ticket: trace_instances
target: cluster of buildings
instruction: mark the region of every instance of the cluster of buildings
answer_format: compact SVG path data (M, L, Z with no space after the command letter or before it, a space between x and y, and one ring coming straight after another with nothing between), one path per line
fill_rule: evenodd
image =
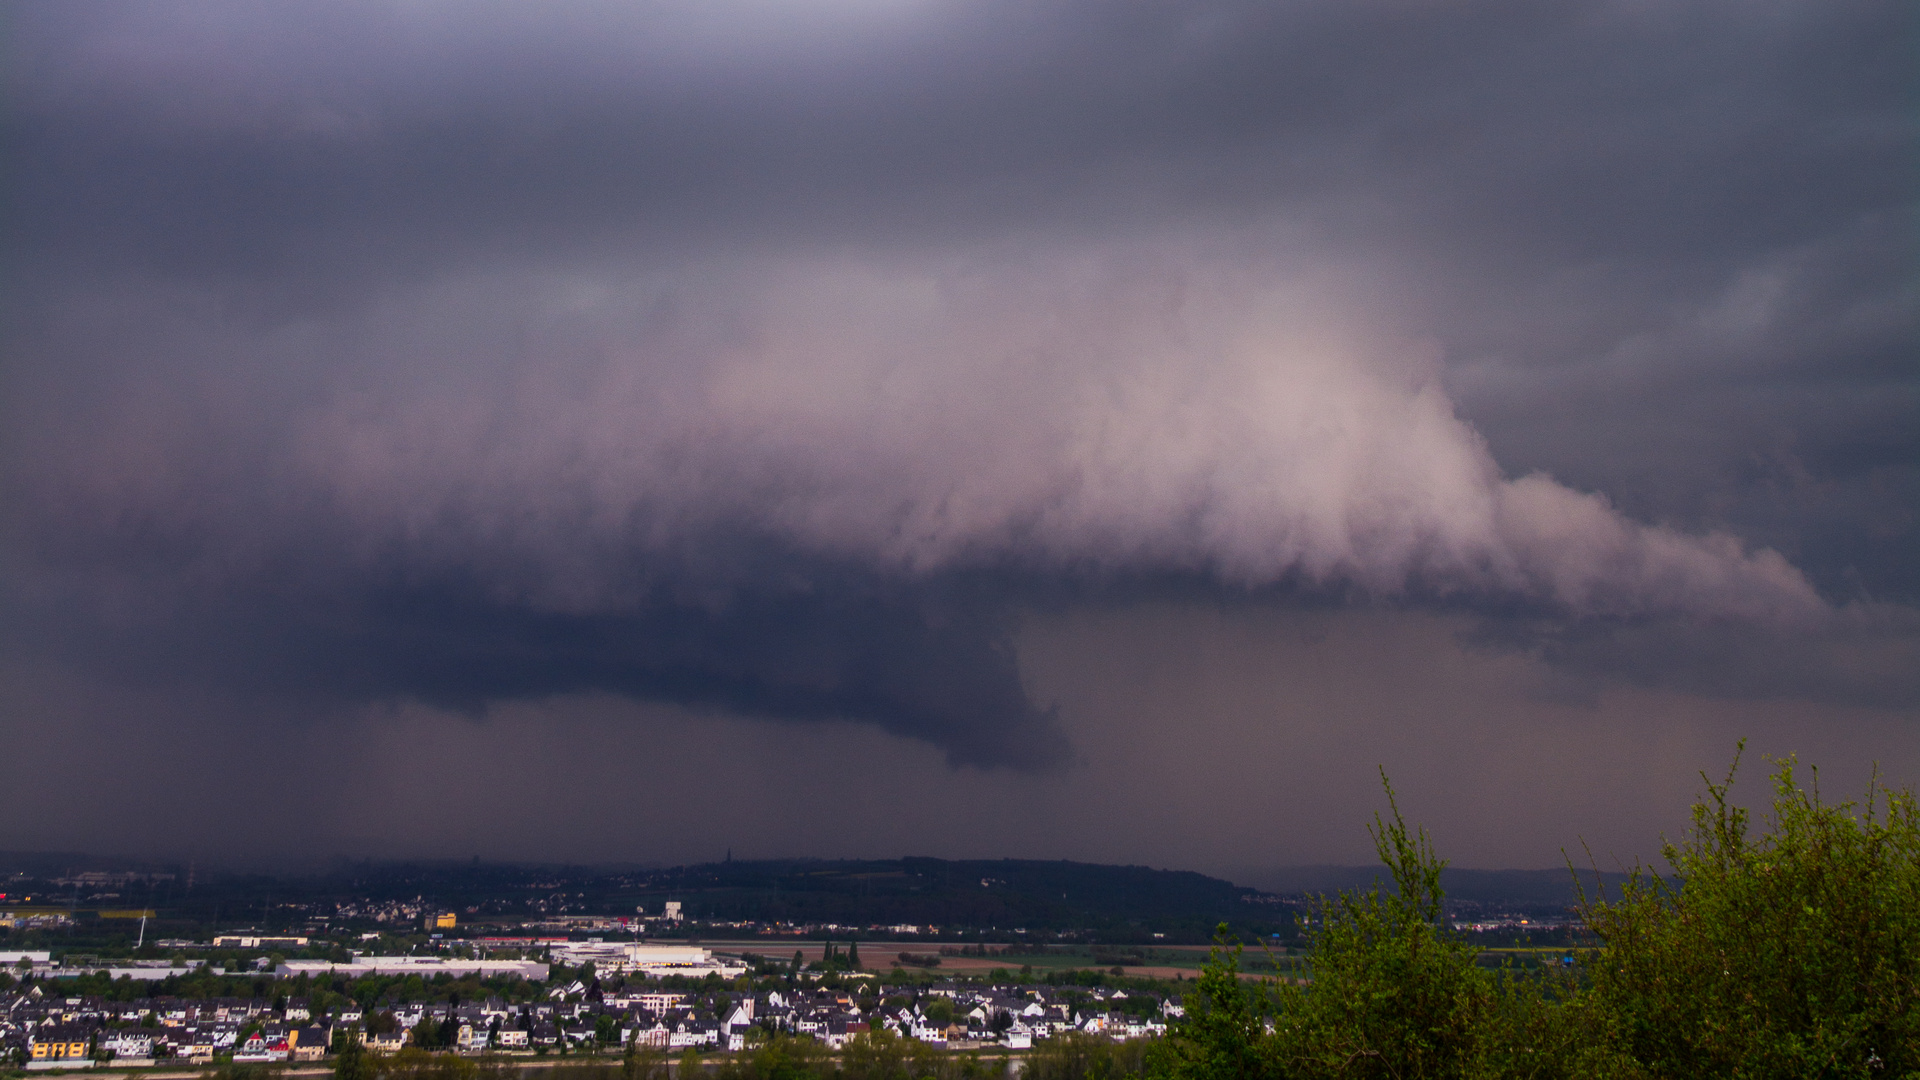
M541 982L549 976L549 964L546 960L485 958L486 952L513 949L512 955L550 951L552 960L574 966L591 962L598 974L654 977L683 976L697 979L712 975L731 980L749 972L750 967L736 958L720 956L696 945L590 941L577 942L564 938L482 938L471 941L472 956L451 952L422 955L376 955L349 951L342 959L285 959L269 972L281 978L337 976L353 979L371 975L419 975L427 980L439 975L518 978ZM125 976L138 981L153 981L194 972L198 962L144 961L95 961L68 956L56 965L48 951L0 952L0 965L10 974L41 978L100 971L115 979ZM310 941L307 937L233 934L214 937L214 948L241 950L305 948ZM255 961L256 969L267 972L270 962L264 957Z
M328 1051L333 1031L331 1019L316 1020L298 999L276 1013L268 1001L257 999L190 1000L166 998L116 1002L97 997L66 997L45 993L39 984L0 997L0 1060L21 1060L30 1068L74 1067L103 1058L136 1065L164 1058L196 1063L211 1063L217 1054L229 1054L236 1062L317 1061Z
M423 898L417 897L410 901L402 900L365 900L336 904L333 909L335 918L346 920L369 920L381 923L406 924L422 922L424 914L432 912L436 919L440 912L435 911Z
M1077 1030L1120 1040L1164 1036L1168 1019L1182 1014L1180 1005L1157 997L1118 989L1065 992L1046 986L982 986L948 983L920 989L911 998L882 986L870 1011L844 993L796 994L790 1001L776 991L742 1003L728 1022L737 1026L739 1008L758 1008L763 1011L746 1017L769 1029L815 1037L836 1049L861 1032L880 1030L943 1047L965 1049L996 1045L1014 1049L1028 1048L1034 1042Z
M32 929L53 929L68 926L73 922L72 913L63 909L46 909L16 908L0 911L0 928L27 930Z
M317 1014L305 999L217 999L64 997L41 982L0 995L0 1058L22 1061L30 1068L70 1068L104 1058L135 1065L166 1059L202 1064L226 1055L236 1062L314 1061L348 1039L387 1053L409 1045L424 1023L444 1048L466 1053L608 1049L636 1045L666 1051L739 1049L772 1032L815 1038L835 1049L862 1034L881 1030L946 1048L1024 1047L1065 1032L1082 1031L1119 1039L1159 1036L1179 1005L1121 990L1064 991L1042 986L979 986L949 983L922 987L884 987L861 998L844 991L771 991L755 994L701 993L645 989L599 992L577 983L554 989L546 1000L515 1004L496 998L466 1003L398 1002L369 1014L351 1003Z
M572 967L591 962L597 975L634 975L652 977L675 975L701 978L714 973L728 980L746 974L751 968L734 958L717 957L708 949L690 945L623 942L606 943L595 938L585 942L566 942L551 947L552 960Z
M349 954L349 960L283 960L275 967L267 957L258 958L251 966L235 967L230 959L224 973L262 973L282 977L337 975L351 979L372 975L419 975L427 980L442 974L451 976L514 977L540 982L548 977L549 965L544 961L498 960L451 955L395 955ZM124 977L140 982L154 982L173 976L187 976L198 970L201 961L137 960L94 961L90 958L67 956L56 962L47 951L17 952L0 951L0 969L10 974L34 978L52 978L97 972L116 980ZM280 943L303 939L253 938L218 938L215 943L223 948L288 947ZM252 945L229 945L228 942L257 942ZM734 970L721 965L720 971Z
M1455 931L1482 933L1497 931L1508 931L1535 932L1567 929L1580 924L1579 920L1569 915L1553 915L1543 916L1537 913L1527 916L1509 913L1499 913L1472 919L1457 918L1451 921Z
M837 1050L853 1038L877 1030L947 1048L968 1049L999 1045L1015 1050L1068 1031L1083 1031L1122 1040L1164 1035L1168 1017L1180 1015L1180 1006L1155 997L1135 1002L1123 990L1100 990L1064 995L1049 987L942 985L925 988L880 988L875 996L860 999L845 991L774 991L724 1000L671 992L616 993L572 1006L578 1013L570 1023L563 1017L549 1029L535 1029L532 1038L586 1043L599 1026L588 1016L617 1016L620 1042L671 1051L687 1048L742 1050L758 1031L814 1038Z
M502 976L522 978L537 981L547 979L549 964L540 961L496 960L450 956L423 956L407 955L381 956L360 954L345 960L282 960L273 973L282 977L337 975L352 979L370 975L419 975L427 979L442 974L458 977L471 975L486 978Z

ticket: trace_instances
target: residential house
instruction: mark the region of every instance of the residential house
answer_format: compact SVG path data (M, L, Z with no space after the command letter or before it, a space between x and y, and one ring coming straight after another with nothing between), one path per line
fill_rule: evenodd
M183 1026L172 1030L174 1055L194 1064L211 1063L216 1051L213 1026Z
M88 1044L93 1034L92 1030L76 1024L56 1023L37 1026L29 1035L28 1045L29 1055L34 1062L49 1061L79 1061L88 1058Z
M668 1046L671 1032L667 1024L653 1012L642 1009L631 1014L622 1034L622 1044L634 1044L645 1047L664 1048Z
M688 1012L672 1026L668 1042L669 1048L700 1047L717 1047L720 1042L720 1023L710 1018L697 1018Z
M831 1048L837 1050L843 1049L851 1038L867 1033L871 1026L866 1022L842 1016L830 1019L827 1024L826 1031L822 1037L824 1042Z
M113 1054L114 1059L151 1059L154 1054L155 1038L158 1033L154 1029L142 1028L111 1029L104 1033L99 1044L99 1050Z
M288 1042L291 1052L291 1060L298 1062L309 1062L322 1060L329 1048L331 1040L331 1030L325 1026L313 1025L293 1030L288 1033Z

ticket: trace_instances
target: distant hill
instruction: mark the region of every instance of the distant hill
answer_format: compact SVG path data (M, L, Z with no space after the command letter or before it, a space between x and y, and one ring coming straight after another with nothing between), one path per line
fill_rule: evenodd
M1449 900L1516 909L1561 908L1577 903L1578 895L1571 874L1564 868L1536 870L1491 870L1448 868L1442 872L1442 886ZM1238 875L1244 882L1265 891L1283 895L1330 894L1345 890L1364 889L1377 879L1385 882L1385 870L1378 866L1359 867L1322 865L1281 868ZM1612 896L1626 877L1624 873L1582 871L1580 880L1591 896L1600 882Z
M973 933L996 940L1062 941L1205 943L1223 921L1239 935L1294 937L1301 896L1367 887L1380 871L1377 867L1310 866L1243 874L1237 883L1195 872L1062 861L906 859L729 861L676 867L526 865L454 861L346 862L304 873L199 869L66 892L76 902L101 895L156 908L167 933L203 933L218 923L288 929L336 914L336 905L353 904L365 919L369 904L459 911L461 926L509 927L566 916L658 915L671 899L693 920L844 926L849 936L888 926L938 927L943 937ZM1566 908L1576 897L1566 870L1447 870L1442 881L1454 901L1516 911ZM9 872L41 880L25 891L41 891L69 873L122 868L127 860L102 860L75 853L8 853ZM1612 889L1622 875L1602 875Z
M1193 872L1057 861L1010 860L951 860L913 857L894 860L726 862L621 875L636 903L679 898L690 915L713 919L749 919L858 925L895 924L1058 933L1088 931L1104 940L1145 939L1158 932L1183 940L1204 940L1222 920L1252 932L1291 928L1292 916L1261 891Z
M942 935L977 934L1005 942L1025 930L1029 941L1205 942L1223 921L1240 934L1292 934L1294 913L1275 896L1196 872L1057 861L908 858L889 860L792 860L732 861L676 867L526 865L452 861L340 862L319 872L220 871L203 865L192 879L183 873L161 883L142 883L125 894L156 909L169 932L204 932L217 923L286 930L335 913L337 905L404 905L408 911L429 907L459 912L461 926L512 926L560 917L660 915L667 900L679 901L689 919L844 926L849 936L877 926L938 927ZM73 853L34 855L14 856L15 871L43 881L76 870L99 870L112 862Z

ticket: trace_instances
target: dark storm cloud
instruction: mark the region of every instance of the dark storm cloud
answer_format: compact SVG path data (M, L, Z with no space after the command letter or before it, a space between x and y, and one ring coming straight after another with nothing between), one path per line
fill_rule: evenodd
M1909 710L1920 697L1920 619L1911 608L1882 605L1856 605L1828 620L1815 631L1744 624L1706 627L1673 620L1565 621L1509 617L1483 619L1461 640L1497 653L1513 651L1550 665L1557 674L1546 693L1572 701L1594 701L1608 686L1633 685L1728 701L1799 700L1870 709Z
M1277 200L1304 200L1341 227L1343 241L1444 242L1481 272L1553 262L1652 257L1670 277L1808 239L1906 199L1903 101L1907 42L1875 4L1685 7L1567 4L858 5L578 6L454 17L436 9L347 6L299 14L245 6L44 9L16 32L13 135L36 160L20 184L26 228L64 246L85 237L193 268L253 271L352 252L372 261L433 246L757 234L770 229L842 238L1039 226L1134 229L1183 212L1255 213Z
M1021 685L1004 625L979 599L930 589L906 590L854 569L787 565L785 574L747 584L728 597L647 596L591 612L544 610L505 598L467 575L424 580L406 567L366 568L343 579L300 579L297 567L281 564L270 580L223 581L220 593L103 631L99 620L43 618L39 631L64 633L66 650L85 650L120 683L163 691L204 683L268 701L293 695L311 712L384 700L410 700L480 718L490 703L600 692L800 720L855 720L943 747L951 764L1046 769L1063 764L1070 752L1053 719L1032 707ZM777 552L761 552L764 564L786 563Z
M1185 579L1206 599L1252 593L1525 609L1498 632L1572 671L1699 691L1911 704L1911 681L1847 657L1911 645L1901 612L1873 620L1835 603L1913 600L1915 294L1897 225L1910 208L1909 37L1880 5L1433 4L850 4L462 6L64 5L21 8L9 47L7 394L5 580L20 640L53 637L63 662L122 677L348 702L414 699L457 709L594 690L802 720L852 718L935 744L956 764L1054 766L1070 753L1045 703L1031 701L1006 635L1024 601L1127 580Z

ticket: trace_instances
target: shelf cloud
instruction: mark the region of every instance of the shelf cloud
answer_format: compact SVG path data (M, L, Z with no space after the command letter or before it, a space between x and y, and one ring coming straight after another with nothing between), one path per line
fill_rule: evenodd
M410 701L479 717L505 705L596 694L769 720L856 723L935 748L950 766L1058 775L1086 753L1021 659L1022 626L1090 602L1404 612L1471 621L1471 647L1532 656L1574 683L1913 709L1915 644L1914 289L1899 233L1912 209L1903 35L1874 4L1460 4L696 4L513 6L60 5L21 12L9 64L6 352L0 565L13 656L147 694L237 694L254 708L320 716Z
M502 273L385 295L371 312L254 332L142 298L101 345L117 352L136 339L145 358L115 360L166 389L62 433L27 485L45 559L84 579L106 571L114 603L153 603L151 630L198 619L206 633L241 624L258 643L217 653L347 694L410 694L477 707L492 697L607 689L798 716L852 715L933 740L969 764L1059 760L1065 747L1022 691L998 613L1035 579L1072 587L1173 576L1210 590L1276 590L1389 602L1515 605L1570 620L1659 618L1808 627L1835 613L1786 558L1733 537L1646 524L1540 473L1508 478L1444 391L1431 344L1358 332L1318 287L1132 252L1047 266L901 265L889 273L816 259L708 270L698 289L671 271L618 283Z

